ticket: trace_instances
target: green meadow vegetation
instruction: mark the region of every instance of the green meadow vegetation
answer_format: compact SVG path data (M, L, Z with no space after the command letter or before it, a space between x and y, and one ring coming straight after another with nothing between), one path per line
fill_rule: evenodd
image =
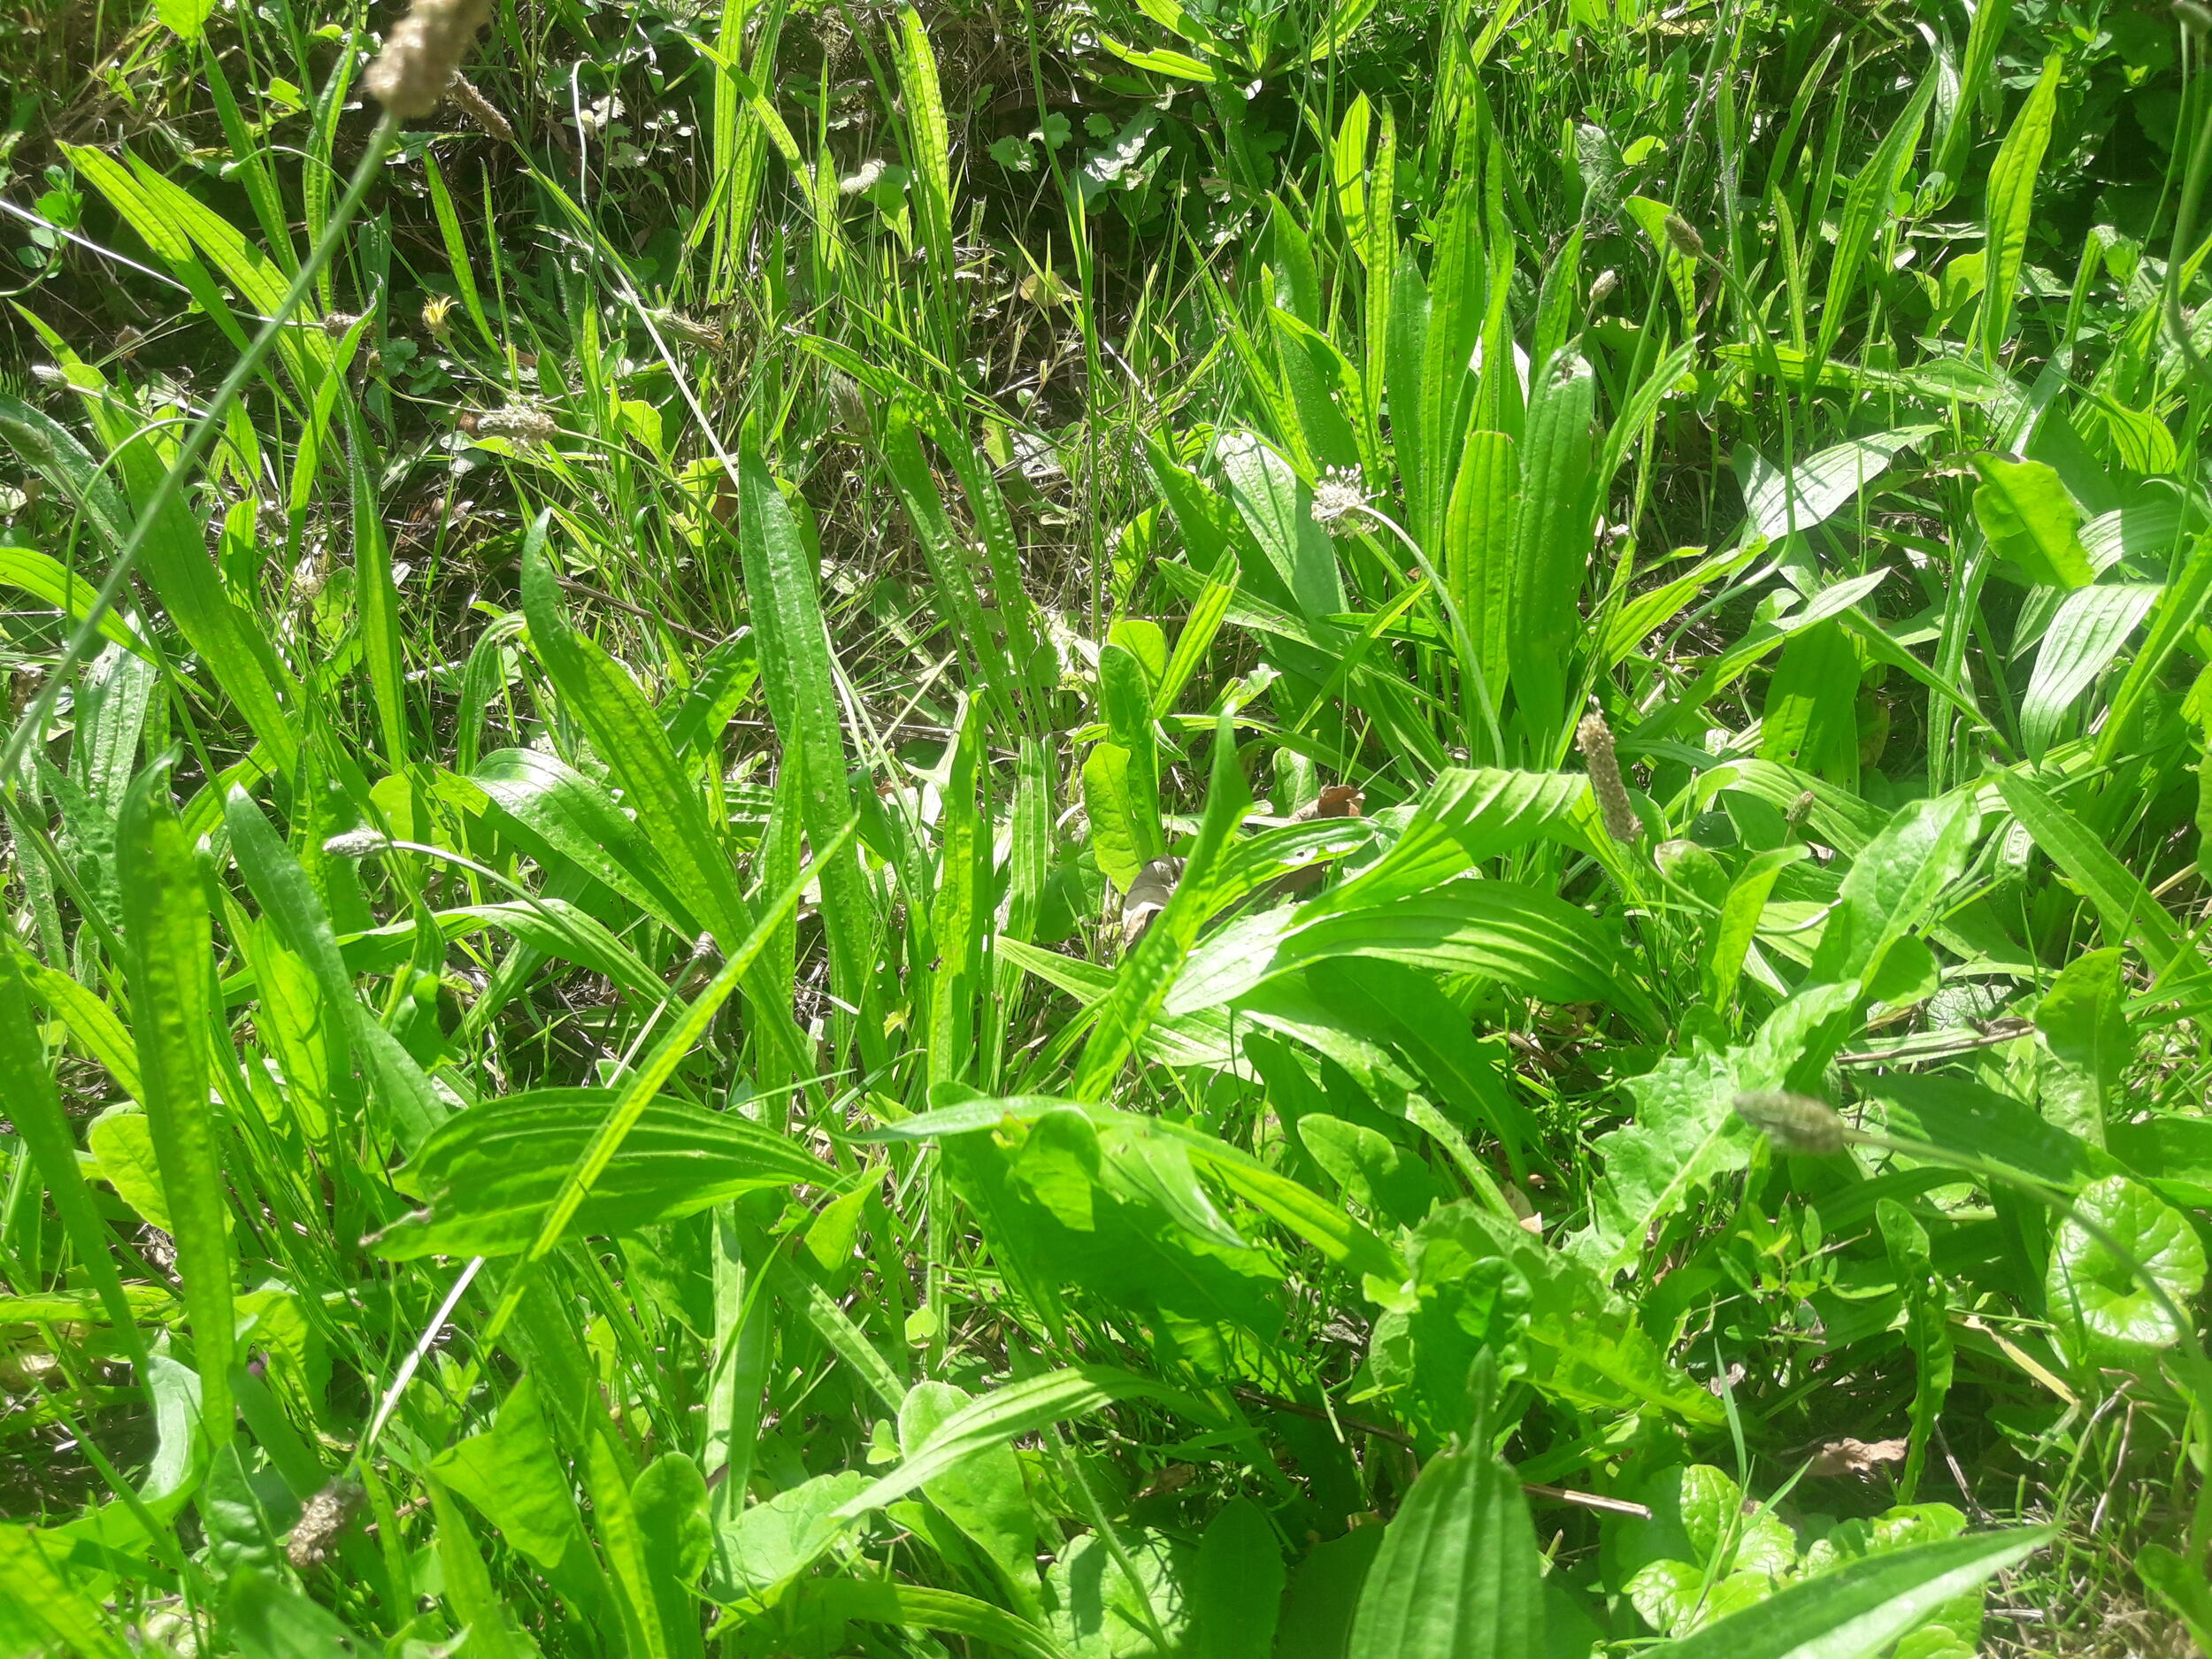
M2212 1218L2212 109L2201 73L2212 12L2187 0L22 0L0 17L0 1658L621 1659L1847 1659L2212 1653L2212 1373L2200 1330Z

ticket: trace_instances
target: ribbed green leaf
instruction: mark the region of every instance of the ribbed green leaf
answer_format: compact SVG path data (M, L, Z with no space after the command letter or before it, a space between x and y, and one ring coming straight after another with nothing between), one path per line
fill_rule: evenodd
M377 1252L388 1260L412 1260L429 1255L497 1256L520 1253L536 1241L567 1181L619 1099L615 1090L562 1088L530 1091L487 1102L452 1117L412 1156L404 1173L408 1185L427 1202L427 1211L385 1231ZM647 1102L577 1209L571 1225L588 1236L622 1233L680 1218L749 1191L831 1180L833 1172L786 1138L734 1111L710 1111L672 1101Z
M1494 706L1504 696L1512 654L1511 629L1514 625L1512 588L1521 476L1518 455L1513 441L1502 433L1477 431L1466 438L1444 526L1443 572L1448 588L1476 651L1485 689Z
M1938 1541L1863 1558L1840 1568L1795 1582L1758 1604L1718 1619L1686 1637L1645 1650L1655 1659L1865 1659L1926 1620L1954 1597L1976 1591L1989 1577L2042 1548L2050 1537L2045 1529L2017 1529Z
M227 1221L225 1160L210 1094L210 1029L212 1017L211 929L195 854L166 796L166 768L156 766L140 774L126 798L119 833L119 857L132 1002L144 1105L174 1225L178 1266L200 1375L204 1432L219 1452L231 1441L233 1421L228 1371L233 1355L232 1253Z
M1578 626L1578 600L1592 560L1591 426L1595 403L1595 381L1587 362L1571 351L1553 359L1532 395L1522 451L1521 504L1515 532L1509 643L1513 683L1533 733L1548 745L1563 714L1565 653Z
M818 594L816 570L780 490L757 452L749 448L742 457L739 484L740 538L771 713L783 746L782 764L799 769L801 816L807 835L817 849L830 845L854 810L832 656ZM872 1010L876 1001L870 985L876 955L877 918L855 852L848 851L822 869L824 910L832 955L833 987L850 1007ZM881 1056L880 1024L864 1017L856 1023L862 1055L874 1064Z
M1487 1401L1473 1420L1469 1444L1431 1457L1391 1523L1362 1591L1351 1632L1348 1659L1520 1659L1546 1651L1542 1557L1517 1480L1492 1450Z
M2151 584L2124 583L2081 588L2069 594L2039 644L2032 673L2020 705L2023 745L2031 761L2039 762L2079 697L2111 664L2164 590Z
M2041 73L2017 115L1990 168L1985 195L1985 244L1986 280L1977 333L1985 357L1993 361L2008 342L2013 308L2023 266L2038 177L2052 134L2059 85L2064 65L2063 54L2055 52L2045 60Z

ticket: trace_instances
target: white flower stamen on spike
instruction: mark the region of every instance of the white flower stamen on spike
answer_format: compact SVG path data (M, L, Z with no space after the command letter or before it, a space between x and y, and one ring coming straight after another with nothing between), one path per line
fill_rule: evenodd
M327 856L343 858L360 858L380 851L388 845L388 838L374 828L361 827L330 837L324 842L323 850Z
M1370 498L1363 489L1359 466L1329 466L1313 488L1310 515L1314 522L1327 529L1333 537L1355 534L1358 527L1357 516L1367 505Z

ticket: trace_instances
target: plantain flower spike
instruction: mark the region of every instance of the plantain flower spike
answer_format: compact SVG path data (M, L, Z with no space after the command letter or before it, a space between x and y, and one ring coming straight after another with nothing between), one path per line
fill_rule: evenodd
M1675 251L1690 260L1701 262L1708 257L1707 250L1699 232L1681 214L1670 212L1663 221L1664 234Z
M1616 753L1614 735L1601 714L1594 711L1583 718L1577 729L1576 738L1607 833L1616 842L1624 846L1632 845L1642 834L1642 826L1634 810Z
M488 19L490 0L415 0L410 12L392 30L364 79L364 86L396 117L404 119L428 114L442 101L480 28Z
M1841 1150L1846 1143L1847 1125L1842 1117L1827 1104L1809 1096L1781 1089L1740 1092L1734 1096L1733 1106L1738 1114L1765 1133L1777 1151L1801 1156L1829 1156Z

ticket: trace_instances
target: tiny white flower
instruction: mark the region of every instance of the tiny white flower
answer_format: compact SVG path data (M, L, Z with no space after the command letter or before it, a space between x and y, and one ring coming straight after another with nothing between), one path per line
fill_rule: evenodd
M1329 466L1313 489L1310 516L1334 537L1354 534L1357 528L1356 515L1366 507L1369 498L1362 488L1362 474L1358 466Z

